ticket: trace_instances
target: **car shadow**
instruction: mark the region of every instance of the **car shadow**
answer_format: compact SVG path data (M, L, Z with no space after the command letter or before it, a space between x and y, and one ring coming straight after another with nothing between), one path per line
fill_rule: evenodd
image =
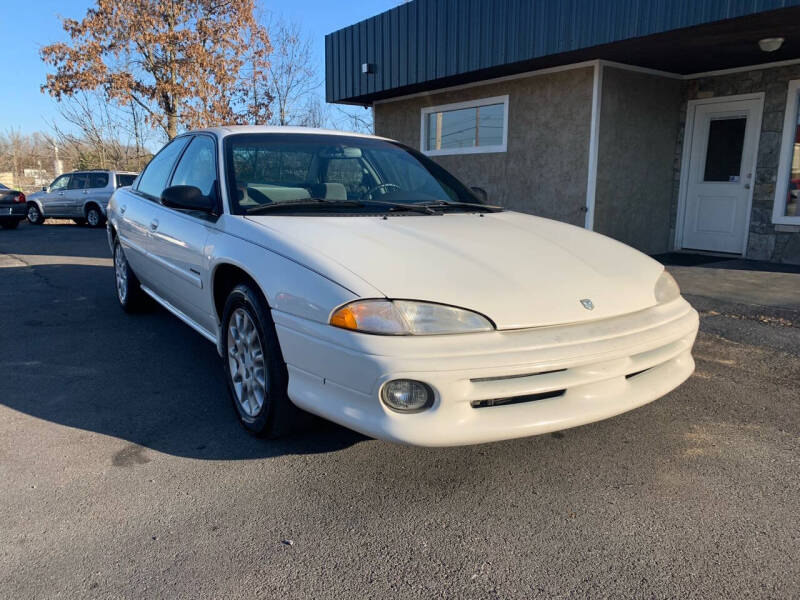
M368 438L322 420L307 433L272 441L252 437L238 423L226 387L216 347L160 307L138 315L126 315L118 305L113 286L113 271L109 267L61 264L0 269L0 295L6 315L17 315L0 328L0 348L6 349L0 365L0 381L4 381L0 403L17 411L58 424L117 437L132 443L112 459L118 464L136 460L141 446L172 455L211 460L240 460L292 454L311 454L338 451Z

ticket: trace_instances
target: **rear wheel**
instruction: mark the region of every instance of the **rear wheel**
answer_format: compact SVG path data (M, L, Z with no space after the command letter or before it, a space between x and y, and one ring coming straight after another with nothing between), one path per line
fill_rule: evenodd
M266 437L278 437L294 432L310 421L311 416L298 408L289 400L287 393L288 375L270 313L260 294L248 284L239 284L229 294L224 308L222 323L223 361L229 392L241 424L254 435Z
M89 226L95 228L100 227L104 222L104 218L102 213L98 207L94 205L90 205L86 210L86 221Z
M116 239L114 245L113 256L116 290L118 299L121 306L126 312L137 312L147 306L147 297L141 288L140 283L131 269L125 257L124 252L118 239Z
M32 224L36 225L40 225L44 223L45 219L38 207L35 203L29 203L27 210L27 220Z
M20 223L20 219L0 219L0 226L4 229L16 229Z

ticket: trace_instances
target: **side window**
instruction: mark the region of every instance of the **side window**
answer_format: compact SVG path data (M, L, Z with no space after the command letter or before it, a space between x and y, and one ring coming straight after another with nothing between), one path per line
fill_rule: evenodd
M55 191L59 191L67 189L71 177L68 173L67 175L63 175L55 179L49 188L51 192Z
M67 189L72 190L81 189L85 189L88 185L89 178L89 174L83 173L76 173L71 176L70 182Z
M116 174L116 187L118 188L132 185L136 178L136 175L130 174Z
M108 173L90 173L89 176L89 188L104 188L108 185L109 177Z
M149 163L140 177L137 190L143 194L155 199L159 199L164 188L166 187L172 168L183 149L189 141L190 137L181 137L174 140L164 147Z
M210 137L203 135L198 135L192 141L181 158L170 185L189 185L199 188L204 196L210 196L214 191L214 185L217 179L215 153L215 144Z

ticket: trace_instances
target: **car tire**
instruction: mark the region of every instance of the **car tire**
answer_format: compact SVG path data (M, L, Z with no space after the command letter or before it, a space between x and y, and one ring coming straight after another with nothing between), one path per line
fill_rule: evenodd
M104 224L105 220L103 215L99 208L95 205L91 205L86 208L86 222L89 227L96 228L100 227Z
M230 396L240 422L247 431L259 437L277 438L296 432L308 425L312 419L311 415L295 406L288 397L288 374L270 312L262 295L249 284L238 284L229 294L223 310L222 331L223 366Z
M32 202L28 204L27 211L27 219L31 224L36 225L42 225L45 220L44 216L36 204Z
M0 219L0 227L4 229L16 229L20 223L20 219Z
M148 297L141 288L140 282L131 269L128 263L121 245L119 239L115 239L113 250L113 262L115 277L115 289L120 305L125 312L132 313L139 312L148 306Z
M76 219L72 219L75 224L79 226L82 226L86 225L86 221L87 222L85 218L74 218Z

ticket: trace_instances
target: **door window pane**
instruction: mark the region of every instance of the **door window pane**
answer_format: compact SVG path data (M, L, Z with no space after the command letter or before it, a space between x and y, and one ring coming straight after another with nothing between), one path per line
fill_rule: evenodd
M441 150L459 148L467 148L502 145L503 141L504 113L506 106L502 103L429 113L427 121L426 150Z
M710 123L704 177L705 182L739 182L747 117L737 117L737 118L713 119Z
M85 173L77 173L72 175L69 185L67 189L73 190L78 189L84 189L88 187L89 175Z
M174 140L162 149L150 162L145 169L140 179L137 190L144 194L156 199L160 198L162 192L166 185L174 164L183 149L190 139L187 137L182 137Z
M798 206L800 202L800 102L798 102L798 113L795 120L793 143L793 147L789 172L789 179L788 192L784 216L800 216L800 210Z
M109 177L107 173L90 173L89 176L89 183L88 187L93 188L104 188L108 185L108 181Z
M62 190L66 189L69 183L71 175L63 175L59 177L51 184L50 188L50 192Z
M204 196L210 196L214 190L216 179L215 145L212 139L204 135L195 137L181 158L170 185L189 185L199 188Z
M129 174L116 174L116 187L123 187L132 185L137 175Z

